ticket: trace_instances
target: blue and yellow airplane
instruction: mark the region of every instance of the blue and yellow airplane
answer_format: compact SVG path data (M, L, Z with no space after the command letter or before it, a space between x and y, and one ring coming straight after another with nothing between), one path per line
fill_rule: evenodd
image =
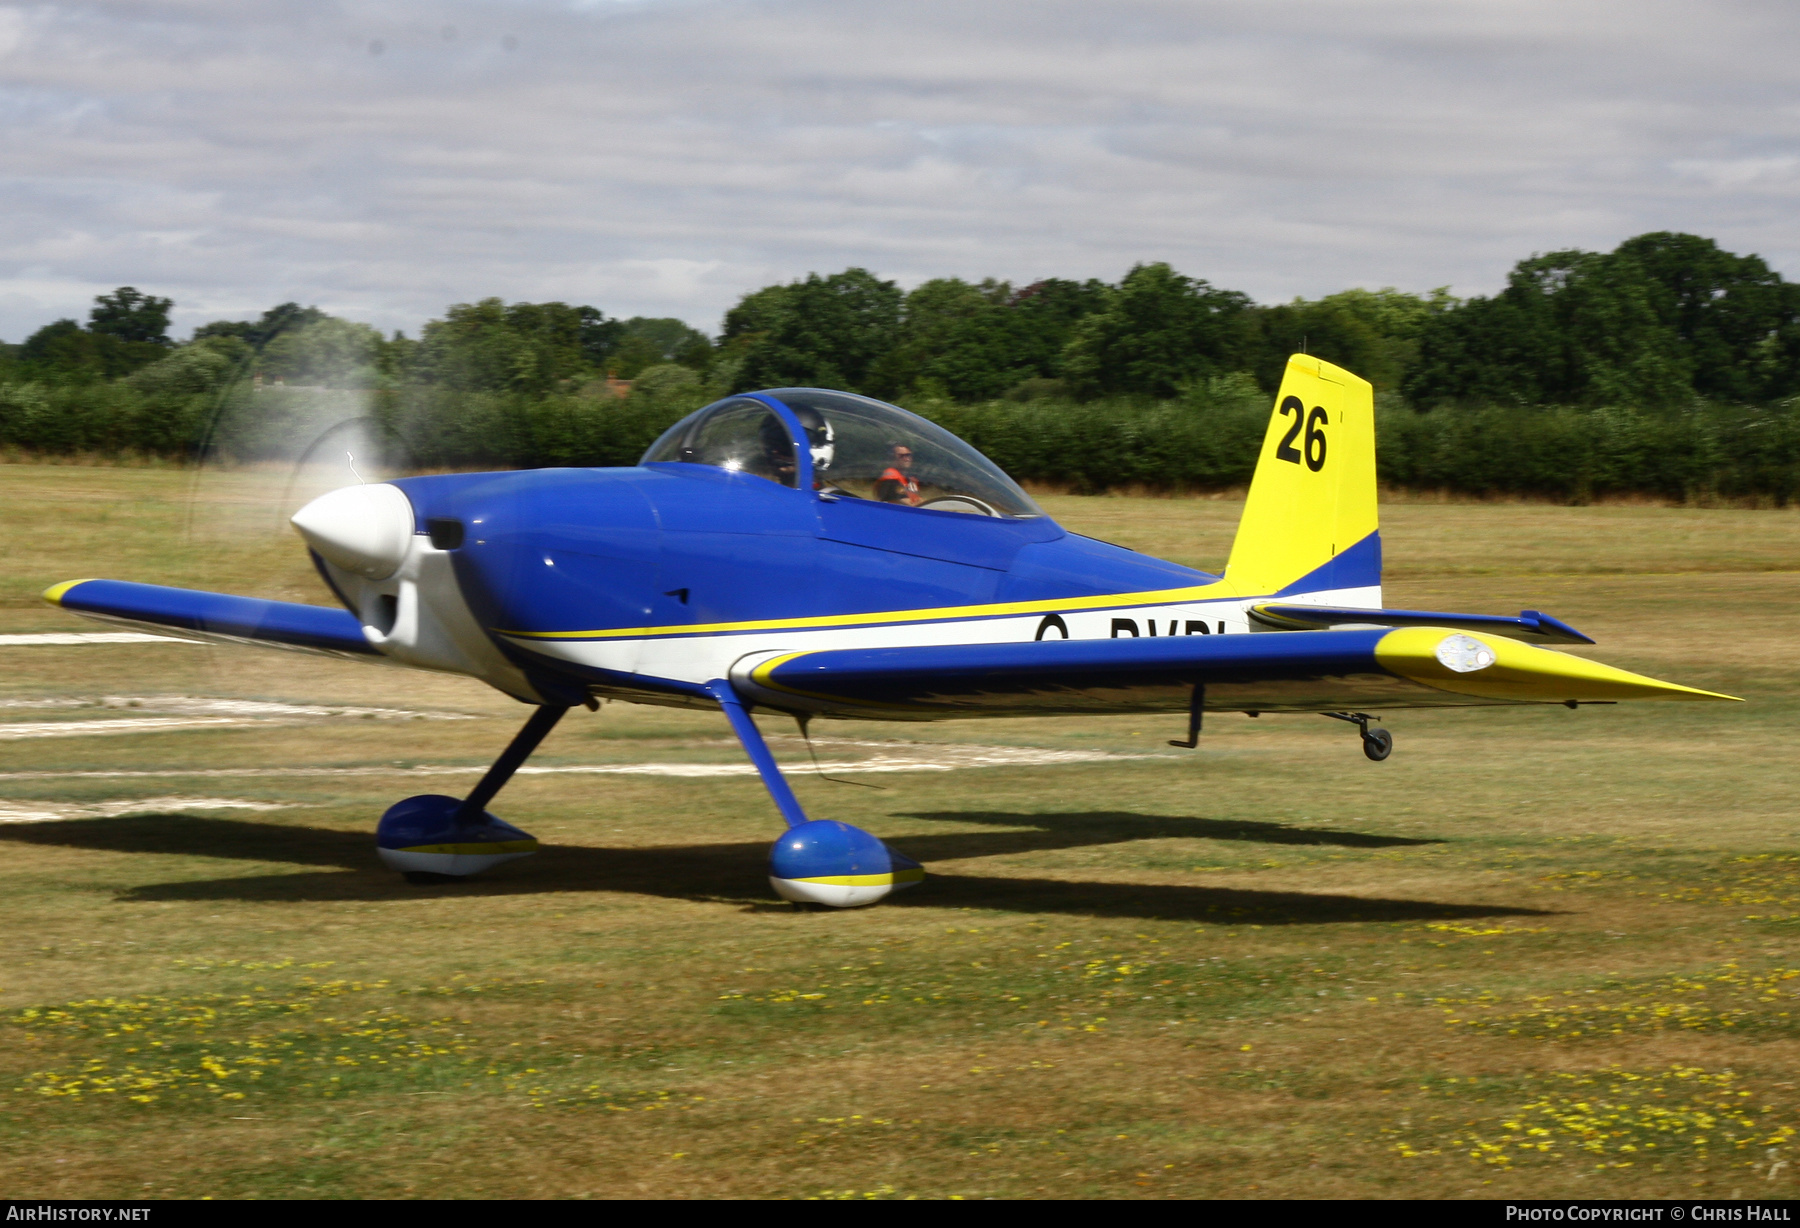
M1211 575L1064 530L977 450L925 419L869 398L819 389L780 389L728 397L673 425L635 467L438 475L343 487L314 500L292 518L340 609L100 579L57 584L46 599L79 615L209 639L314 651L473 676L537 709L468 797L416 796L393 805L377 826L379 856L415 882L466 875L537 850L535 840L485 807L569 708L609 699L723 711L789 827L771 851L771 885L787 900L844 907L870 903L923 876L923 868L855 826L805 816L750 713L908 721L987 716L1183 713L1195 746L1205 712L1319 713L1355 723L1369 758L1386 759L1393 742L1366 709L1730 699L1535 646L1593 642L1561 621L1533 610L1514 617L1383 609L1371 385L1314 357L1290 358L1224 574Z

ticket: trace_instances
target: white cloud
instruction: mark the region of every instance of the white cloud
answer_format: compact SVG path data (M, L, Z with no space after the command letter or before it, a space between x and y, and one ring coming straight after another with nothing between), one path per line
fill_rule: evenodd
M1800 180L1800 156L1775 156L1726 159L1682 159L1671 163L1676 172L1696 178L1714 187L1737 188L1755 184L1767 184L1777 186L1791 186Z
M486 296L590 302L614 314L678 315L708 329L745 289L858 263L910 284L931 276L1103 276L1152 258L1270 301L1358 284L1490 290L1531 250L1607 246L1644 229L1690 229L1800 273L1790 209L1800 134L1791 63L1800 14L1787 0L1115 0L1111 3L827 0L465 0L340 3L96 0L0 12L0 335L13 340L56 315L82 315L92 295L125 282L176 298L182 326L294 299L409 331L449 303Z
M26 16L23 11L12 7L0 7L0 58L7 57L21 47L25 40L26 32Z

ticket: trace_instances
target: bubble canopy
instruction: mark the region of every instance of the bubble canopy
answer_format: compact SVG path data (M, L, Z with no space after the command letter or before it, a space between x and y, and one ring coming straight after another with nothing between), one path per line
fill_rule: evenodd
M1041 517L1045 514L1004 472L964 441L930 421L898 407L866 397L828 390L789 388L730 397L703 408L674 425L651 446L640 463L684 463L710 465L798 488L804 469L810 469L812 486L823 498L856 498L918 509L1018 519ZM796 441L784 416L774 410L777 402L792 413L806 437ZM796 443L804 447L807 464L801 462Z

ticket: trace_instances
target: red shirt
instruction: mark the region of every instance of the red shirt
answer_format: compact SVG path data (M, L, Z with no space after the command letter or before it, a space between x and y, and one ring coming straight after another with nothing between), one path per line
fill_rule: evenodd
M903 498L883 501L902 501L912 506L917 506L920 501L918 480L894 467L890 467L879 477L878 482L893 482L897 484L897 491Z

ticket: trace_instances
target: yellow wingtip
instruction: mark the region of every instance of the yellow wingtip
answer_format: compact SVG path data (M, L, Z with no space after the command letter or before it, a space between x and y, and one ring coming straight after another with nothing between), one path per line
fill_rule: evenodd
M1416 627L1391 631L1378 642L1374 653L1382 666L1401 677L1438 689L1506 703L1611 702L1626 700L1743 701L1739 698L1647 677L1594 661L1491 634L1473 636L1446 628ZM1452 637L1475 642L1491 650L1494 659L1489 664L1465 671L1451 669L1439 654L1439 647Z
M89 582L89 579L85 578L60 583L52 586L43 591L42 597L47 602L54 605L61 605L63 597L74 587Z

